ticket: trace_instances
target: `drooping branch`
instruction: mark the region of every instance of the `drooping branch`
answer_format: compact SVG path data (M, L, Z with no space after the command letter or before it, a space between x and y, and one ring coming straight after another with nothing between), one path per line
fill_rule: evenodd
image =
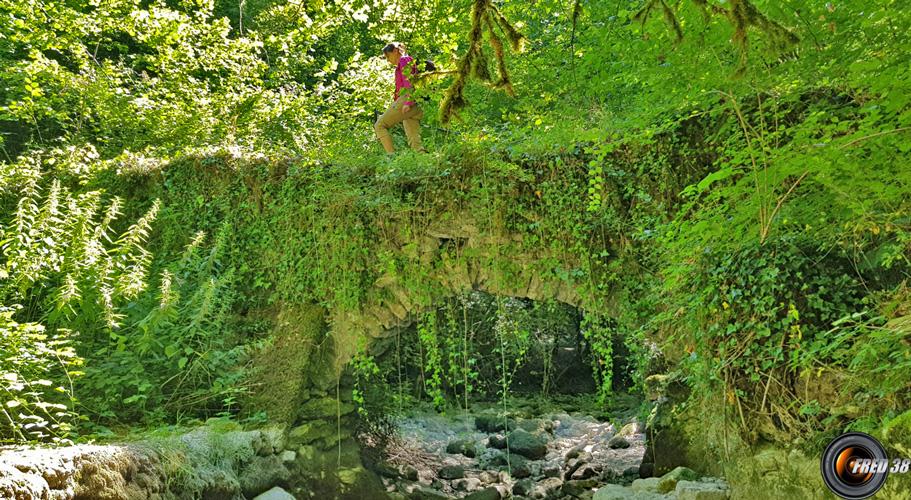
M503 41L496 32L496 27L500 28L514 51L521 51L526 39L489 0L475 0L472 6L468 48L458 63L453 82L445 92L440 108L440 118L442 123L447 123L467 105L464 95L465 86L470 76L513 95L513 90L507 68ZM492 78L489 67L489 61L483 47L485 31L487 35L487 39L497 61L498 79L490 84Z
M771 19L764 14L749 0L730 0L728 8L723 7L705 0L691 0L701 11L706 21L710 20L713 15L721 15L727 18L735 30L732 40L740 52L740 63L736 73L741 74L746 68L749 47L748 28L754 27L766 34L771 40L773 45L782 49L795 44L799 41L799 37L779 23ZM661 8L665 22L673 33L678 44L683 38L683 32L677 15L665 0L650 0L633 16L633 20L644 24L657 9Z

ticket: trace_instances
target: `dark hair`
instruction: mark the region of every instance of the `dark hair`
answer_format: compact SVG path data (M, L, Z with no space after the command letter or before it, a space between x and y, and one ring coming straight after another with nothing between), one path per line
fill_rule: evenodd
M399 48L403 54L405 51L405 46L401 43L397 42L393 42L386 45L382 50L384 54L390 53Z

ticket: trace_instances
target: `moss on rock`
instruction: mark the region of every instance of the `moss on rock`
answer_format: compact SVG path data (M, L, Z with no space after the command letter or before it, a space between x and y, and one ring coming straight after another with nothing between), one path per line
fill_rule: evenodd
M290 424L298 419L300 407L309 396L307 388L311 378L314 351L316 346L327 330L325 309L314 305L297 305L283 304L276 315L272 345L260 352L254 361L255 371L251 378L255 388L243 407L248 414L264 410L271 421Z

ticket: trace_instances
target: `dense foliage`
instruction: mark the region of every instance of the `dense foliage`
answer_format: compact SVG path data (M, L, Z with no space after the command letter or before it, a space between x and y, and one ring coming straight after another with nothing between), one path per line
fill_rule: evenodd
M406 243L438 217L469 209L476 219L521 235L521 250L546 249L555 257L538 270L580 291L602 396L607 397L615 336L631 348L639 384L653 366L653 341L692 389L692 407L723 393L723 422L749 442L817 442L845 428L889 429L906 420L911 397L908 278L911 267L911 100L911 13L898 2L647 1L431 2L358 0L278 2L0 0L0 145L6 156L0 167L0 322L4 441L71 437L81 414L87 431L102 432L101 425L150 423L236 412L251 354L264 342L269 325L254 312L282 302L315 303L335 310L355 310L379 276L399 275L416 297L432 297L430 276ZM370 125L391 97L391 70L377 53L390 39L402 40L416 57L433 59L442 70L417 90L443 113L422 124L429 153L382 157ZM437 403L470 395L471 351L454 343L424 361L426 390ZM456 341L438 336L446 314L428 313L417 321L420 346ZM502 40L527 47L505 57ZM509 269L509 248L490 265ZM355 362L361 372L373 370L364 356ZM401 253L389 252L390 242L404 243Z

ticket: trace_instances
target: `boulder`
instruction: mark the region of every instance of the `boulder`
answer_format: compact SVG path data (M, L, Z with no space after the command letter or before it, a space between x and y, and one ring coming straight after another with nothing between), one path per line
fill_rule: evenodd
M563 481L556 477L549 477L538 482L534 487L529 495L533 498L538 499L544 499L557 497L563 485Z
M546 477L560 477L562 471L560 467L556 465L551 465L543 468L541 473Z
M459 479L464 477L464 468L459 465L448 465L441 468L438 472L438 478L450 480L455 479Z
M633 482L631 486L632 490L637 492L658 493L658 484L661 478L648 478L646 479L637 479Z
M613 484L607 484L596 491L592 500L628 500L634 497L629 489L619 485Z
M646 462L642 462L638 468L638 473L640 478L648 478L654 476L654 463Z
M521 479L514 484L512 490L512 494L520 496L525 496L530 494L535 486L535 482L530 479Z
M544 458L547 452L547 440L541 436L533 434L523 429L517 429L508 435L508 446L511 452L521 455L533 460Z
M481 480L473 477L469 477L455 480L452 482L453 488L459 491L464 491L469 492L474 491L480 488L481 484Z
M475 443L470 440L456 440L448 443L446 448L446 452L452 454L460 454L470 458L476 457L477 453L477 449Z
M635 491L616 484L609 484L600 488L593 496L592 500L670 500L674 497L652 492Z
M507 445L506 438L503 434L496 434L489 437L487 446L490 448L499 449L505 449Z
M453 498L445 494L430 487L423 486L414 489L409 495L408 498L412 500L448 500Z
M509 467L511 477L516 478L524 478L531 475L531 471L527 459L521 455L513 454L509 454L507 459L507 455L502 453L490 459L490 465L498 467Z
M475 428L480 431L489 433L500 432L515 429L515 422L510 419L492 414L480 414L475 417Z
M608 442L608 447L612 449L625 449L631 446L627 439L620 435L613 436Z
M582 480L592 478L598 475L599 471L588 465L586 465L579 468L571 474L571 480Z
M674 491L679 481L683 480L694 481L698 479L698 475L692 470L686 467L680 466L661 477L657 485L657 491L660 493L666 493Z
M472 493L464 497L463 496L463 500L500 500L501 495L498 489L493 487L489 487Z
M400 472L401 476L408 480L413 481L417 481L419 476L418 471L415 467L409 465L405 465L407 466L402 467Z
M579 457L584 451L584 446L576 446L572 448L565 454L564 459L567 461Z
M554 429L553 421L542 419L535 418L531 419L525 419L518 422L517 427L532 433L548 432L552 432Z
M598 485L598 481L595 479L588 479L576 481L572 480L564 482L560 492L564 495L572 497L578 497L583 496L586 492L590 492L594 487Z
M592 453L584 452L576 457L578 458L571 459L567 462L565 466L564 479L568 480L572 478L573 473L581 467L588 463L593 459Z
M526 462L513 461L510 468L510 472L513 477L518 479L530 477L532 474L532 469L530 465Z
M380 476L386 478L395 479L401 475L401 471L397 468L384 461L380 461L370 465L371 470L372 470Z
M488 471L482 471L478 476L480 481L485 485L489 485L495 483L499 481L498 475L492 472Z
M712 482L701 482L685 480L681 480L676 483L675 492L677 500L729 500L730 494L725 484Z

